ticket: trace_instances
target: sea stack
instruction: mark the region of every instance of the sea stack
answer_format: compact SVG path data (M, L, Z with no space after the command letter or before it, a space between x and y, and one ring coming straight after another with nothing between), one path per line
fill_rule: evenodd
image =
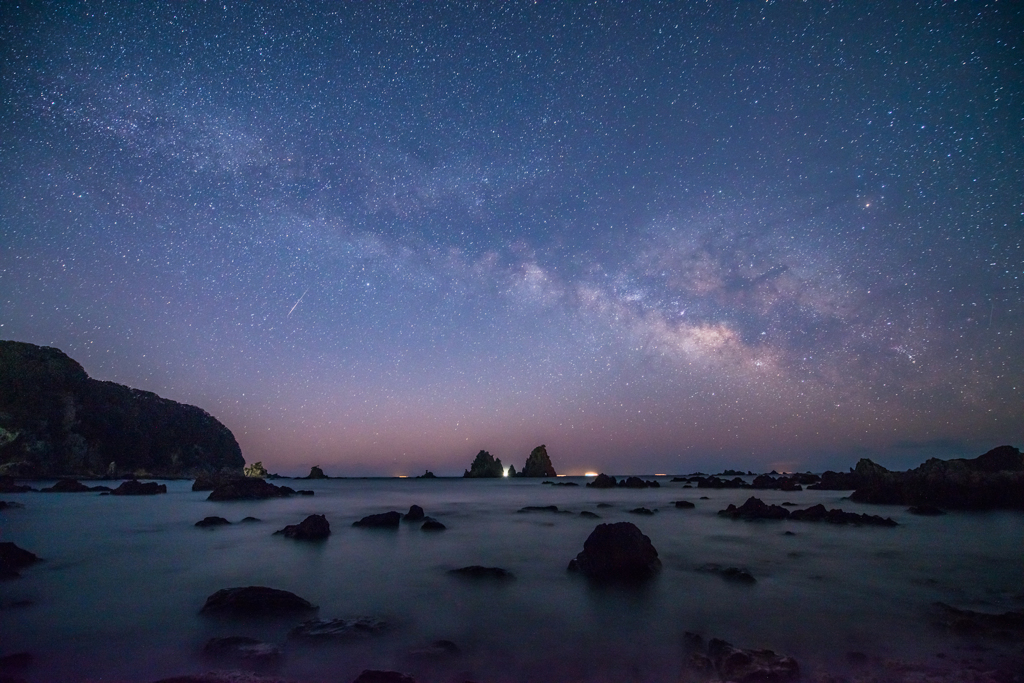
M504 469L500 460L495 458L488 451L480 450L469 469L465 471L463 477L468 478L498 478L504 476Z
M519 475L523 477L553 477L557 476L556 472L547 453L545 445L541 445L533 449Z

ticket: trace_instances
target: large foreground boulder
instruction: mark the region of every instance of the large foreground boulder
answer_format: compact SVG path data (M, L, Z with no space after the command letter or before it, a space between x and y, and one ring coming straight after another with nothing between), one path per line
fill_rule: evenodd
M275 532L275 535L282 534L289 538L304 540L322 540L327 538L331 533L329 524L324 515L318 515L314 514L309 516L300 523L295 525L289 525L280 530Z
M141 470L154 477L175 477L242 467L244 460L233 434L220 422L200 408L165 399L153 393L90 378L81 366L58 349L11 341L0 341L0 452L0 468L10 465L4 473L35 477L72 476L121 476Z
M294 495L295 491L289 487L273 485L261 478L252 478L247 477L230 480L222 483L212 490L207 500L214 501L247 500L259 500L283 497Z
M318 608L306 600L288 591L259 586L250 586L222 589L209 596L200 613L233 616L280 616L313 611Z
M648 537L633 524L626 521L612 524L599 524L584 543L584 549L569 563L568 571L577 571L592 579L607 581L631 581L647 579L655 575L661 569L661 563L656 550Z

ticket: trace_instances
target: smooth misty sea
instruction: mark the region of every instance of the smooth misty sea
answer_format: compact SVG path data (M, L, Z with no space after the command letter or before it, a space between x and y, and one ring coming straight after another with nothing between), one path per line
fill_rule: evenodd
M1024 514L1017 512L958 512L939 517L917 517L896 506L862 506L843 498L849 493L685 489L663 477L661 489L604 490L544 485L539 480L357 479L276 482L316 491L315 497L222 503L206 501L209 492L191 492L191 481L169 481L167 495L133 497L29 493L0 495L25 507L0 511L0 541L12 541L46 559L0 585L0 655L30 651L34 663L19 675L30 681L142 681L231 667L202 657L201 648L213 636L246 635L282 645L286 656L274 675L299 681L350 682L365 668L400 670L419 681L679 681L684 652L683 635L689 630L745 648L767 648L796 658L804 672L847 672L847 652L926 663L1020 656L1021 643L971 642L931 624L936 600L962 608L998 612L1024 608ZM260 585L289 590L319 605L320 618L374 616L393 624L387 633L360 641L314 644L289 640L287 631L303 618L240 622L198 614L207 596L224 587ZM640 588L594 586L565 568L598 522L631 521L650 537L665 566L659 576ZM769 503L817 504L892 517L901 525L890 529L792 521L733 522L715 512L752 494ZM350 524L366 514L407 509L414 503L449 527L433 534L406 523L397 531L354 528ZM325 542L300 542L271 533L314 513L326 515L333 533ZM448 570L468 565L498 566L517 576L510 582L469 581L448 575ZM457 643L461 655L433 661L408 654L441 638ZM757 584L738 585L698 568L709 563L749 569ZM212 514L236 522L251 514L263 522L203 529L193 523ZM526 505L555 505L573 514L516 512ZM659 511L651 517L629 513L640 505ZM675 509L672 500L694 501L695 510ZM596 512L602 519L581 518L581 510Z

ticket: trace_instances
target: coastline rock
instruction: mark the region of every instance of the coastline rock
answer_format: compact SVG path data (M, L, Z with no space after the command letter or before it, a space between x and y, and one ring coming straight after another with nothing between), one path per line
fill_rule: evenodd
M226 525L232 524L225 518L217 516L209 516L197 522L196 522L194 526L204 528Z
M738 683L784 683L797 680L801 674L796 661L790 657L780 656L770 650L747 650L737 648L722 640L710 639L707 652L722 680Z
M428 517L424 521L420 528L423 531L441 531L446 530L447 527L439 521Z
M985 613L968 610L962 610L941 602L937 602L933 605L938 609L939 613L937 624L948 629L957 634L967 636L995 637L1008 640L1013 639L1019 639L1024 632L1024 611L1010 611L1003 613Z
M557 476L545 447L545 445L540 445L531 452L522 470L518 475L522 477L553 477Z
M466 478L499 478L504 476L504 469L501 463L500 459L496 459L487 451L481 449L471 465L470 469L465 471L463 477Z
M437 640L424 647L411 650L408 654L409 657L416 659L443 659L458 656L461 652L460 648L453 642L449 640Z
M631 476L617 485L620 487L633 489L654 488L659 488L660 484L659 482L652 480L645 481L638 477Z
M111 495L119 496L136 495L152 495L166 493L167 489L166 485L153 482L141 482L133 479L122 482L118 487L110 491Z
M802 486L796 481L790 477L782 476L777 479L769 475L763 474L757 476L752 482L751 487L755 489L778 490L790 492L795 491L803 491Z
M409 511L403 516L403 520L409 522L420 521L425 518L425 513L422 507L418 505L411 505Z
M717 514L735 519L753 520L760 519L771 519L775 520L788 518L791 514L788 510L780 506L774 505L768 505L756 497L750 497L743 505L737 508L734 504L730 504L725 510L720 510Z
M367 670L362 672L352 683L416 683L414 678L402 673L393 671L375 670Z
M357 617L349 619L315 619L307 621L293 628L289 633L289 637L311 640L354 640L367 638L385 633L390 626L386 621L371 617Z
M376 528L391 528L396 529L399 527L402 515L396 511L390 511L388 512L366 516L351 525L355 527Z
M586 487L602 489L613 488L617 486L617 482L615 477L601 473L593 481L586 484Z
M691 502L684 500L674 501L674 506L678 509L691 509L695 508L695 504Z
M268 482L261 478L238 478L222 482L213 489L207 499L211 501L250 500L260 500L288 496L294 494L294 490L284 486L277 486Z
M630 522L620 522L612 524L599 524L585 541L583 550L569 563L568 571L577 571L590 578L603 581L631 581L648 579L656 574L661 568L661 562L656 551L649 538Z
M6 435L0 446L0 467L7 466L5 473L31 477L76 476L116 476L143 470L153 477L179 477L198 473L241 468L244 462L236 439L222 423L200 408L165 399L153 393L90 378L82 366L57 349L12 341L0 341L0 427Z
M0 493L19 493L33 491L32 487L25 485L17 485L13 477L7 476L0 476Z
M801 521L823 521L833 524L847 524L894 527L899 524L890 518L883 518L879 516L846 512L840 509L827 510L823 505L819 504L803 510L795 510L790 513L790 519Z
M425 470L424 474L414 478L421 479L430 479L437 478L435 474L429 470ZM512 476L511 472L509 476Z
M221 589L209 596L200 612L207 614L220 614L234 616L275 616L314 611L318 608L306 600L288 591L259 586L250 586Z
M0 579L11 579L20 577L18 570L26 568L42 560L32 552L22 549L12 542L0 542Z
M309 475L306 476L305 479L327 479L329 478L323 471L319 466L312 466Z
M244 636L212 637L204 646L202 652L206 657L225 658L230 658L260 666L272 665L282 658L282 649L274 644L264 642L254 638Z
M330 534L330 527L324 515L318 515L314 514L310 515L297 525L288 525L282 529L274 532L275 535L282 534L286 537L301 540L322 540L327 538Z
M514 575L510 572L502 568L496 567L486 567L477 565L473 565L450 570L449 574L465 578L475 579L504 580L515 579Z
M583 517L595 519L600 518L600 516L593 512L585 510L580 512L580 516Z
M655 512L645 507L639 507L628 511L631 512L629 513L647 516L654 516Z
M723 567L719 564L709 563L698 568L696 571L716 574L728 581L743 584L753 584L757 582L756 579L748 570L735 567Z
M110 487L102 486L90 487L83 484L76 480L67 478L62 478L52 486L40 489L40 492L53 493L74 493L98 491L111 491Z

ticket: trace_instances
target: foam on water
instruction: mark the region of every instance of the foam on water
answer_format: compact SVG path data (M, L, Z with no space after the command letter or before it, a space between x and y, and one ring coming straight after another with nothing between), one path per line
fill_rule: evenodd
M541 486L539 480L367 480L302 481L316 496L251 502L210 503L187 482L169 482L166 496L117 497L88 494L7 494L26 507L0 512L0 540L12 541L47 560L0 586L0 655L27 649L36 661L23 675L31 681L146 680L218 667L198 653L212 636L247 635L286 645L279 676L304 680L352 681L363 668L392 668L415 674L418 681L479 680L678 681L686 630L722 638L742 647L765 647L795 657L805 669L843 670L847 651L921 661L972 655L974 645L929 625L930 605L936 601L989 612L1024 607L1024 515L1012 512L955 513L940 517L916 517L897 507L857 505L838 492L752 492L769 503L823 504L895 518L898 528L847 527L801 522L745 522L719 518L716 511L751 496L751 491L682 489L678 483L640 491ZM205 597L222 587L264 585L293 591L320 606L320 617L381 616L395 625L386 635L352 643L306 644L286 639L295 620L242 622L199 616ZM665 566L660 576L641 588L597 587L565 570L597 522L632 521L651 538ZM414 502L447 525L448 531L427 534L411 523L395 531L353 528L350 523L365 515L394 509L404 512ZM323 543L298 542L271 533L312 513L327 515L333 534ZM505 567L518 577L512 582L474 582L447 575L449 569L472 564ZM409 658L409 652L440 638L456 642L463 654L444 662ZM755 585L738 585L698 568L708 563L746 568L758 579ZM193 523L212 514L237 522L250 514L264 521L202 530ZM575 514L517 513L522 506L553 504ZM694 510L676 510L670 502L682 498L697 503ZM660 511L650 518L628 513L640 505ZM600 521L579 517L581 509L599 513ZM985 651L1002 657L999 643Z

